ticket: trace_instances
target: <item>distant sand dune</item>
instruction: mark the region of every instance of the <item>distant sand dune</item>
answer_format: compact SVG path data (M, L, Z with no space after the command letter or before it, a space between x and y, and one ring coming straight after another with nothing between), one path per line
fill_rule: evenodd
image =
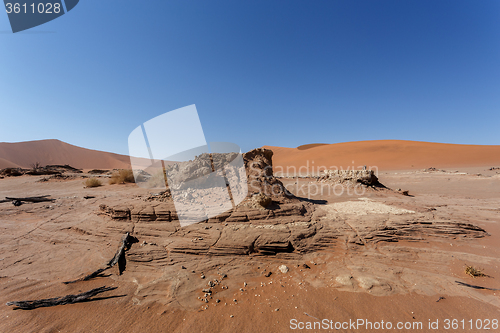
M0 158L0 169L7 168L17 168L20 167L16 164L3 158Z
M38 141L31 141L15 143L0 143L0 168L13 167L18 167L29 168L32 163L38 162L42 165L53 164L68 164L74 167L84 169L99 168L103 169L124 168L130 168L130 161L128 156L82 148L57 140L40 140Z
M314 166L314 172L321 166L328 168L333 166L347 168L362 166L376 166L380 170L401 170L434 167L439 168L485 166L500 166L500 146L446 144L438 143L392 140L381 140L377 141L362 141L322 145L318 144L306 145L295 148L264 146L274 151L273 162L274 167L293 167L298 168L302 166Z
M446 144L425 142L390 140L365 141L330 144L308 144L293 148L264 146L274 151L273 163L274 167L293 167L297 169L303 166L308 166L313 173L322 168L357 168L361 166L376 167L380 170L393 170L418 169L432 167L440 168L485 166L500 167L500 146ZM85 169L98 168L104 169L123 168L130 168L130 160L128 156L82 148L57 140L41 140L15 143L0 143L0 168L13 167L20 167L29 168L32 163L38 162L43 165L52 164L68 164L74 167Z

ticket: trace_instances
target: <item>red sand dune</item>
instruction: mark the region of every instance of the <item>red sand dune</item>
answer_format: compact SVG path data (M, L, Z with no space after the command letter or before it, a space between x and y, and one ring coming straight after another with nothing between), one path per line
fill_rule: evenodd
M57 140L47 140L31 141L15 143L0 143L0 168L13 167L18 167L29 168L32 163L39 162L42 166L50 164L67 164L73 167L85 169L99 168L102 169L125 168L130 168L130 160L128 156L82 148Z
M416 169L432 167L441 168L451 167L500 166L500 145L468 145L392 140L378 140L376 141L361 141L322 145L318 144L305 145L297 148L289 148L266 146L264 147L274 150L273 163L275 171L281 171L280 168L293 167L298 168L302 166L309 166L309 172L315 172L322 168L357 168L364 166L378 167L378 170L395 170Z
M20 167L20 166L7 160L3 158L0 158L0 169L7 168L16 168Z
M378 170L393 170L416 169L432 167L441 168L453 167L500 166L500 145L463 145L408 141L392 140L380 140L378 141L365 141L330 144L310 144L292 148L264 146L274 151L273 163L276 171L282 171L278 168L295 167L297 171L299 167L306 166L309 170L304 172L316 172L324 168L358 168L364 165L368 167L378 167ZM29 168L32 163L38 162L42 165L53 164L68 164L74 167L85 169L98 168L104 169L123 168L130 168L130 161L128 156L82 148L57 140L41 140L15 143L0 143L0 168L13 167L20 167Z

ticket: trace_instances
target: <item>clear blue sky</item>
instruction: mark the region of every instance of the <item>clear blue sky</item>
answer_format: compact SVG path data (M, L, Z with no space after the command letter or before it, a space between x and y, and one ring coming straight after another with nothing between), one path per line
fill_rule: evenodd
M0 15L0 141L10 142L54 138L83 147L127 154L127 136L138 125L165 112L196 103L207 141L227 141L239 144L245 150L265 145L294 147L303 144L385 139L393 139L472 144L500 144L500 1L408 1L230 0L226 1L112 0L82 0L72 11L58 19L23 33L11 34L6 13Z

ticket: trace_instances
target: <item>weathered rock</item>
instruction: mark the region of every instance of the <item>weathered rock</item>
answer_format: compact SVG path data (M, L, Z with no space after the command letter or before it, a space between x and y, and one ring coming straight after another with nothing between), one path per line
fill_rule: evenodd
M334 183L341 183L339 184L348 183L354 184L357 183L361 183L367 185L373 185L378 184L378 179L373 170L325 170L323 175L318 178L319 181L326 181Z
M252 207L260 209L264 209L268 207L271 204L272 200L271 198L263 193L260 193L252 195L251 199Z
M278 268L279 271L284 274L287 273L288 273L289 269L286 265L280 265Z
M273 154L272 150L262 148L258 148L243 154L243 157L247 174L249 193L262 193L274 200L280 201L284 198L293 196L286 190L281 181L274 177L272 166L272 158Z
M20 176L24 174L24 173L23 169L19 168L7 168L0 170L0 175L9 177L10 176Z
M294 248L290 241L290 231L286 228L275 228L277 229L266 228L265 230L255 242L254 251L263 254L275 254L279 252L293 252Z
M121 206L109 207L105 204L101 204L99 207L101 211L102 212L110 216L111 218L119 220L130 220L130 210L129 208L125 206Z
M248 225L243 225L240 224L236 225L232 225L224 228L218 241L210 248L209 253L215 255L247 255L254 252L254 246L255 240L259 237L260 233L254 228Z

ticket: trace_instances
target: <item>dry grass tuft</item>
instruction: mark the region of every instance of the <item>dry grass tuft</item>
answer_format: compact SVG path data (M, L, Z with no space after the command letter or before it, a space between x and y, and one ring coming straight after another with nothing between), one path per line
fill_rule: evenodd
M486 277L487 275L483 273L483 272L478 269L477 269L472 266L467 265L465 271L465 273L469 275L474 278L477 277Z
M132 170L128 169L120 169L122 170L115 171L111 176L109 182L109 184L118 184L131 183L135 183L135 180L134 175Z
M87 187L91 188L92 187L97 187L102 186L102 182L98 179L93 177L94 178L88 178L83 184Z

